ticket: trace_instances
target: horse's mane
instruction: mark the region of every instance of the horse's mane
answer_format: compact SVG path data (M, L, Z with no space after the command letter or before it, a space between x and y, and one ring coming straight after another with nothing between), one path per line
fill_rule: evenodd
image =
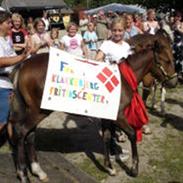
M151 34L146 33L144 34L139 34L134 36L127 41L128 42L135 53L142 52L145 50L146 50L153 47L155 40L155 36Z
M133 49L135 53L141 52L149 48L155 47L154 46L155 42L157 42L162 41L166 43L164 44L170 43L171 45L171 39L168 33L163 29L159 29L156 33L155 35L149 34L150 33L139 34L134 36L128 40L127 41L130 45L132 49Z
M126 60L129 62L131 62L131 60L134 61L134 60L143 59L145 55L146 57L147 53L150 53L148 51L152 50L150 51L152 51L154 47L149 47L146 49L142 49L142 50L138 52L134 52L134 53L128 56Z
M159 29L158 30L155 35L159 38L159 37L163 37L167 39L169 42L170 44L172 41L170 35L165 31L167 30L165 30L161 28Z

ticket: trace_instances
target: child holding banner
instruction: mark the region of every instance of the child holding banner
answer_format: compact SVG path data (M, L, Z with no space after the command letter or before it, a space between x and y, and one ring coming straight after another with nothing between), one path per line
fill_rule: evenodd
M119 64L122 60L122 58L127 58L130 53L131 55L131 51L130 46L127 42L126 43L123 39L125 31L125 23L124 19L120 18L115 18L112 23L111 26L111 37L109 40L105 40L99 49L99 50L96 56L95 60L100 61L104 61L110 63L115 63Z
M103 61L109 63L114 63L119 64L119 63L124 60L121 58L127 58L130 53L131 55L131 49L129 44L123 40L124 35L125 31L125 23L124 19L120 18L116 18L112 21L111 26L111 37L109 40L105 40L102 44L96 56L95 60L99 61ZM121 161L125 161L129 158L128 151L123 149L122 151L123 153L116 157L119 158L120 158ZM114 152L111 152L111 156L115 154L115 152L114 147L112 147L111 151L114 151ZM110 128L113 128L113 125L111 125ZM114 142L115 141L112 137L112 141ZM115 135L113 134L112 136L114 137ZM112 130L113 132L115 131L113 130ZM104 125L106 124L101 124ZM111 143L114 144L116 143Z
M71 54L82 57L84 56L84 57L88 58L88 54L87 49L84 43L83 39L81 35L77 33L78 31L78 26L74 23L70 23L67 28L67 35L65 35L61 38L60 42L61 46L60 47L61 49L66 51Z

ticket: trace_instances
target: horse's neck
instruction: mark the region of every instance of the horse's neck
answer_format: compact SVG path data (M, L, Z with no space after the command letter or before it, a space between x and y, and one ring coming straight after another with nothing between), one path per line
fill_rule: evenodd
M130 60L129 58L128 61L134 72L137 78L137 81L138 83L142 81L143 77L149 72L150 72L150 70L153 64L153 56L154 58L153 52L152 50L148 50L144 53L140 54L135 54L134 57L136 59L133 59L133 56Z

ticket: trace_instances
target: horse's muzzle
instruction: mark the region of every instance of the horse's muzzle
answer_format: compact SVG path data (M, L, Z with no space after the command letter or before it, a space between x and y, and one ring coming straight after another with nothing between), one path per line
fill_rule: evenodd
M177 76L170 78L167 80L165 80L163 84L164 84L166 88L175 88L178 82L178 80Z

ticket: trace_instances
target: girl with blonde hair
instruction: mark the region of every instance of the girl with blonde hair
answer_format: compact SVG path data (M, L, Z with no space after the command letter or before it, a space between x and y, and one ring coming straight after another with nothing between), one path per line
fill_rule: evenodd
M104 61L110 63L115 63L119 64L122 60L120 59L125 58L127 58L130 53L131 55L131 50L129 45L128 43L124 41L124 36L125 32L126 24L123 18L119 18L119 17L113 20L111 24L111 36L109 40L104 40L104 41L99 49L95 59L98 61Z
M82 37L81 34L77 33L78 31L78 26L74 23L70 23L67 28L67 35L64 35L60 40L61 47L60 45L60 47L61 49L66 51L71 54L82 57L88 57L88 52Z
M12 13L12 21L13 27L12 27L10 35L13 43L13 47L17 55L22 54L25 49L25 47L30 46L30 40L28 36L28 34L24 27L24 21L23 17L19 14L18 13L14 13L13 15Z

